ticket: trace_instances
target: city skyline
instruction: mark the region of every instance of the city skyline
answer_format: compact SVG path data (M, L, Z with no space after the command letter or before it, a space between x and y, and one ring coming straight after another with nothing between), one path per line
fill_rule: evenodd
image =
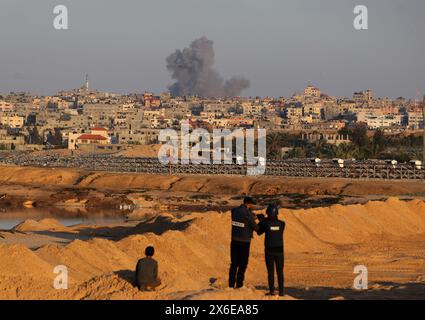
M160 92L155 92L148 90L144 90L142 89L137 92L116 92L112 91L108 92L97 88L93 88L91 79L87 72L82 79L79 85L72 88L64 88L55 93L42 95L31 91L26 90L20 91L0 92L0 96L7 97L7 95L24 93L32 96L47 97L56 97L61 96L62 93L69 93L73 91L78 95L77 91L82 91L95 92L123 96L146 93L157 94L161 94L168 93L173 96L167 88ZM284 99L288 99L295 96L303 95L306 87L310 87L320 89L320 87L308 81L304 87L300 88L287 96L250 96L244 95L233 97L207 97L194 95L191 97L196 97L207 100L221 100L225 101L232 98L253 99L257 97L261 99L264 98L277 99L275 100ZM390 101L394 101L400 98L414 102L418 102L425 101L425 92L418 91L417 89L415 97L405 97L395 95L395 98L385 97L375 95L374 98L379 99L389 99ZM321 92L323 95L339 99L348 100L352 99L357 94L361 94L369 91L374 95L374 88L363 88L361 89L352 91L351 95L347 96L340 96L327 92ZM184 96L175 95L176 98Z
M358 2L327 0L319 4L311 0L285 2L270 0L261 3L237 0L222 6L202 1L181 0L178 5L170 1L115 2L109 1L61 1L69 10L69 30L55 30L52 25L55 1L45 0L34 4L19 0L15 1L5 0L0 6L0 38L2 42L2 53L0 57L0 92L4 94L13 91L28 91L42 95L51 95L58 91L74 88L80 84L82 75L89 73L93 87L101 91L127 93L148 91L163 92L174 82L166 68L166 58L177 49L186 47L195 39L204 36L214 41L216 68L226 79L234 76L245 76L251 83L251 87L243 92L243 96L289 96L310 83L335 96L348 97L355 91L372 88L377 96L395 98L400 96L415 99L417 90L425 92L425 65L422 60L425 44L421 30L425 30L425 23L421 16L425 2L413 0L408 7L400 0L386 1L385 6L370 0L361 2L369 8L369 30L356 31L353 27L353 9Z

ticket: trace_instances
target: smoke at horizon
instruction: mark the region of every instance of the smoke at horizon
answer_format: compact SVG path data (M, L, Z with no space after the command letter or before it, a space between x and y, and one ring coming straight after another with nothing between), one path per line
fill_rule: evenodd
M173 96L185 96L194 95L202 97L232 97L239 96L243 90L250 86L250 81L242 77L234 77L224 82L223 77L213 68L215 55L213 46L213 42L205 37L194 40L189 47L182 50L177 50L166 59L167 63L167 70L171 72L172 78L177 81L168 88Z

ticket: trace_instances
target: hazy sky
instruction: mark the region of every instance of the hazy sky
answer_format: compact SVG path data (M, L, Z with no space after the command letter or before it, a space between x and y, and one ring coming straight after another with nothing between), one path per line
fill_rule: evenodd
M251 80L251 86L244 95L289 96L311 82L328 94L351 97L352 91L373 88L376 95L394 97L400 96L414 97L418 87L425 94L425 0L185 0L0 0L0 93L25 90L41 94L51 94L59 90L80 87L87 72L95 89L123 93L151 90L158 93L165 90L173 82L166 68L165 58L176 49L188 46L192 40L204 36L214 41L216 54L216 69L226 78L239 74ZM359 4L367 5L369 10L369 31L356 31L353 27L353 8ZM53 28L53 7L60 4L67 5L69 12L69 30L58 31Z

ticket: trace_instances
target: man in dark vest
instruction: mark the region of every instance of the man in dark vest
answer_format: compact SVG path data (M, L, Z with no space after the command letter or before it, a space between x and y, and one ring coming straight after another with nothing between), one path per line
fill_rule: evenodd
M277 277L278 275L279 296L284 296L284 278L283 274L284 262L284 244L283 235L285 227L285 222L278 219L278 207L274 205L269 205L266 211L267 215L267 219L260 219L259 227L257 231L258 235L265 233L265 259L268 273L269 295L275 295L274 278L274 271L276 266Z
M234 288L241 288L243 285L245 274L248 265L251 240L253 236L253 231L258 231L258 226L255 220L256 218L251 210L255 203L251 197L245 197L242 205L236 208L232 209L231 213L232 223L231 257L231 264L229 274L229 287Z

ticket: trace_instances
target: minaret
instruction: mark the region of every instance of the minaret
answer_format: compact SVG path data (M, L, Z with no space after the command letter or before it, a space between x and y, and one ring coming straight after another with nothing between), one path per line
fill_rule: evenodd
M88 74L86 74L85 87L85 89L88 93L89 89L89 81Z

